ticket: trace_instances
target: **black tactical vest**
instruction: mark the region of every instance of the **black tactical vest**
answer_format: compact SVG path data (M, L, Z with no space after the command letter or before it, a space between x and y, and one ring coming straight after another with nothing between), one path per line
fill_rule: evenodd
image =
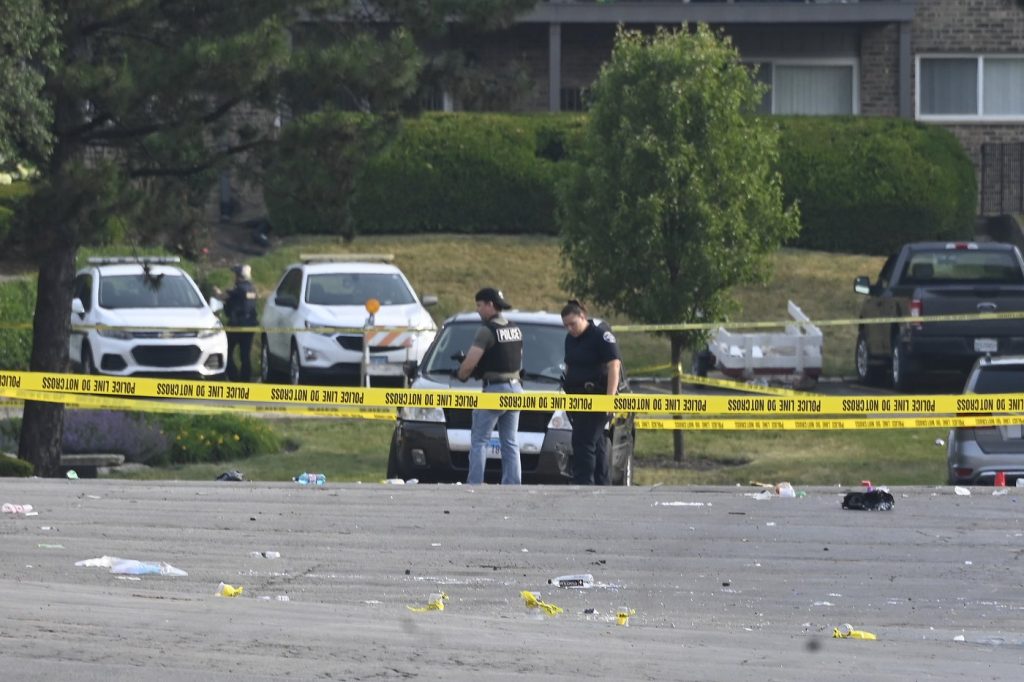
M504 374L510 374L519 372L522 366L522 331L512 323L503 326L497 324L492 321L485 322L497 342L486 350L476 368L479 377L489 373Z
M256 289L250 281L242 280L237 282L234 290L230 292L226 306L230 324L236 326L256 325L258 321Z

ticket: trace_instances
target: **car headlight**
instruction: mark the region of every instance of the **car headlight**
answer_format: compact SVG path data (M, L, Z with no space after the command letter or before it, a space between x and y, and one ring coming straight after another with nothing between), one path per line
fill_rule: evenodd
M406 421L419 422L445 423L445 417L443 409L439 408L403 407L399 409L399 418Z
M197 334L199 338L209 338L218 334L223 331L223 326L221 322L217 321L213 327L205 329L200 329Z
M97 333L101 336L109 338L125 340L132 339L133 337L132 333L119 328L97 328Z
M557 410L552 415L547 426L547 430L572 430L572 426L565 411L561 410Z
M306 329L326 337L332 337L336 332L334 331L323 331L323 328L329 327L333 327L334 325L310 320L306 320L304 323Z

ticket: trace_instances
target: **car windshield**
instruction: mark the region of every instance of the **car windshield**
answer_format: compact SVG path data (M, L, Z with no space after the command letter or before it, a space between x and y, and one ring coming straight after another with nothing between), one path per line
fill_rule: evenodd
M1013 251L942 250L917 252L912 255L905 266L901 278L904 283L918 285L940 284L954 281L965 283L992 284L1024 284L1024 277Z
M564 341L566 333L563 327L543 324L517 323L523 333L523 368L527 378L556 381L561 377L564 355ZM479 321L452 322L443 328L429 355L424 362L424 374L453 375L461 362L451 356L468 351L475 335L481 324Z
M204 302L190 282L184 276L169 274L150 276L141 274L104 276L101 281L99 293L99 306L110 309L139 308L203 308Z
M974 393L982 394L1001 393L1019 393L1024 385L1024 365L991 365L980 369L973 389Z
M414 303L415 298L403 278L398 273L328 273L308 276L306 302L310 304L334 306L353 305L363 306L368 299L375 298L383 305L404 305Z

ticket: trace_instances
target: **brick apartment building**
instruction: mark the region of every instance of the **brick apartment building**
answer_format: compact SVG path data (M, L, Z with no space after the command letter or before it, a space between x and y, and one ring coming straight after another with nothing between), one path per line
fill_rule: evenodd
M981 214L1024 213L1024 4L1015 0L545 0L520 17L506 30L482 36L466 36L458 46L478 64L496 66L516 61L529 75L534 87L512 108L523 111L560 111L584 109L587 89L610 54L617 25L641 29L704 21L727 32L746 62L760 65L759 77L771 87L760 108L772 114L898 116L947 127L958 137L977 166ZM444 108L459 109L459 103L445 96Z

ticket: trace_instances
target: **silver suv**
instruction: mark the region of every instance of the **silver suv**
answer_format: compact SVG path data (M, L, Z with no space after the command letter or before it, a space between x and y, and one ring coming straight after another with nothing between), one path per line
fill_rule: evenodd
M964 484L971 485L992 484L998 471L1004 473L1008 485L1014 485L1017 478L1024 477L1024 430L1021 423L1007 426L989 427L957 428L950 431L947 446L948 480L950 484ZM964 394L1020 393L1024 387L1024 356L983 357L976 362L967 378ZM988 412L988 406L982 403L978 406Z

